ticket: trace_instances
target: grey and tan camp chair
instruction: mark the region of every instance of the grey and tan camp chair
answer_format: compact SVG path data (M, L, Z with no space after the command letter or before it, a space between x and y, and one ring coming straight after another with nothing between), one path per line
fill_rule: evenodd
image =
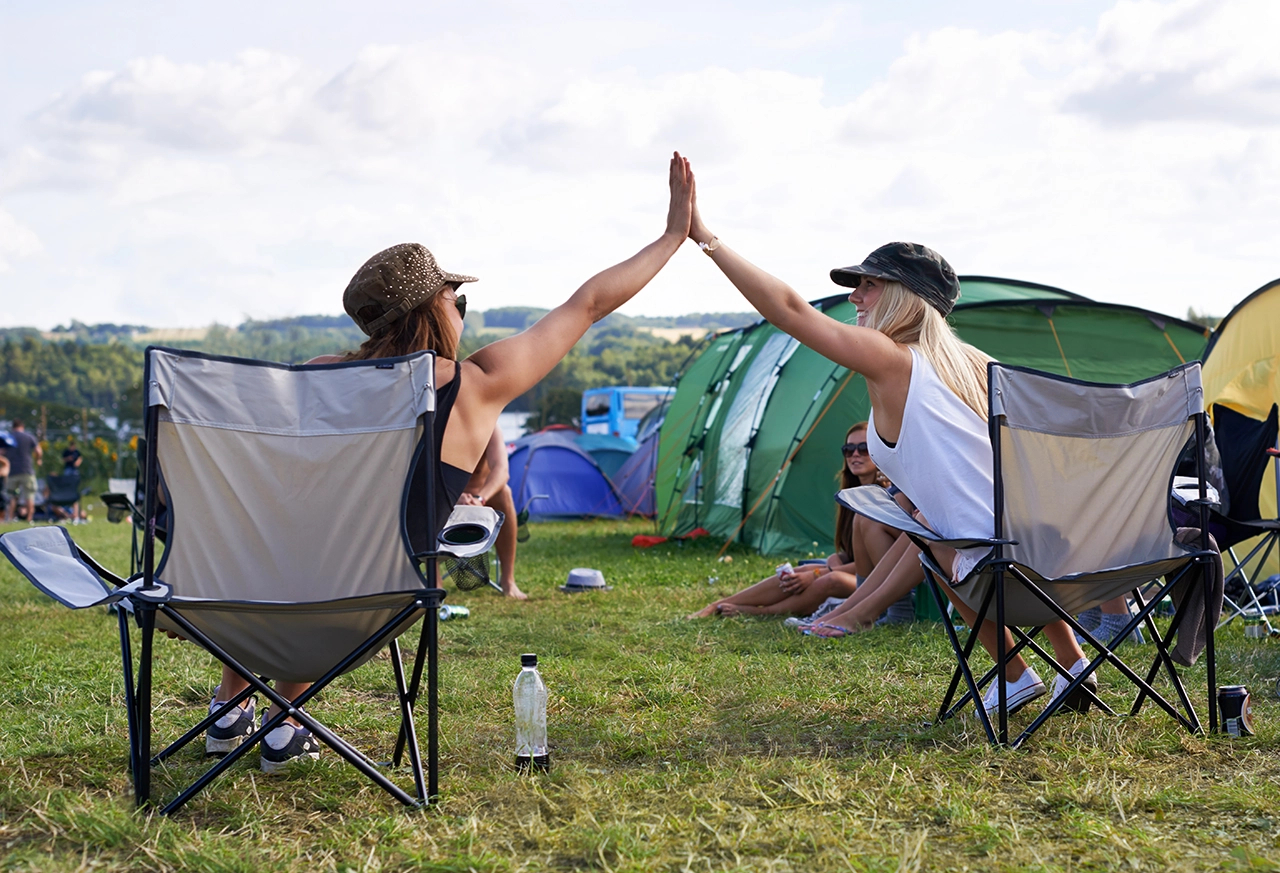
M146 433L143 559L141 573L126 582L91 561L62 529L34 528L3 535L0 548L37 587L75 609L117 601L135 792L139 805L151 802L149 770L196 738L220 716L255 692L284 709L160 810L166 814L178 808L292 715L336 752L404 805L425 805L438 793L437 610L445 592L434 586L438 547L426 541L435 524L433 490L434 355L426 352L400 358L293 367L151 347L146 354ZM399 787L371 760L302 708L322 688L389 645L398 694L400 727L394 764L407 746L414 784L412 794ZM156 628L175 632L201 646L248 680L251 686L153 757L151 751L153 637ZM421 618L423 627L411 677L406 679L396 639ZM413 716L426 666L427 765L425 776ZM281 698L267 679L315 683L295 701ZM168 512L168 536L161 556L154 529L162 501ZM140 628L136 673L131 648L131 624Z
M836 499L853 511L906 532L921 549L923 566L940 613L946 614L945 584L983 618L1014 631L1015 645L1005 652L1005 635L997 632L997 666L1027 648L1071 683L1061 697L1053 699L1012 744L1020 745L1079 689L1104 711L1112 712L1083 682L1105 662L1113 666L1139 689L1130 714L1137 714L1147 696L1190 732L1202 726L1176 669L1170 644L1197 605L1214 618L1182 632L1205 635L1210 731L1217 727L1213 630L1217 614L1210 582L1218 556L1208 538L1206 491L1192 501L1201 517L1200 534L1187 546L1176 541L1170 510L1171 486L1179 455L1191 437L1201 446L1205 430L1199 362L1132 385L1101 385L995 363L989 366L989 422L993 452L995 525L991 537L947 541L906 514L883 489L857 488L840 491ZM977 679L969 663L978 635L971 631L963 644L949 621L944 623L958 664L937 716L944 721L972 702L990 742L1008 743L1008 706L1004 670L993 667ZM1128 666L1107 645L1082 628L1074 616L1092 606L1132 591L1140 608L1116 639L1123 640L1140 624L1145 624L1155 642L1155 660L1144 674ZM1044 625L1062 618L1098 653L1075 679L1034 639ZM928 550L935 543L961 548L991 548L991 553L965 578L954 582ZM1171 593L1179 606L1166 633L1159 633L1150 615L1162 598ZM995 678L999 682L997 724L994 729L982 703L982 689ZM1173 704L1150 685L1163 670L1178 700ZM1165 580L1154 595L1145 599L1138 589L1158 576ZM1176 653L1185 663L1192 641L1180 639ZM962 681L967 692L952 704ZM1196 478L1204 486L1203 461Z

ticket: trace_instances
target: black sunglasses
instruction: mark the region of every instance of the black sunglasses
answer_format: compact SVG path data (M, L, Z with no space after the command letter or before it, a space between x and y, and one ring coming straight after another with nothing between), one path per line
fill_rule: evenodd
M842 446L842 454L846 457L852 456L856 453L868 454L868 443L864 441L856 443L847 443Z
M457 294L454 301L456 307L459 313L460 317L465 318L467 303L467 299L465 294Z

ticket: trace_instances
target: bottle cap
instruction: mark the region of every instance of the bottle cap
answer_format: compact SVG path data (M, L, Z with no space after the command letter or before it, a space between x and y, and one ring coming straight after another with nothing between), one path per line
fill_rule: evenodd
M538 662L536 653L527 653L521 655L521 667L536 667Z

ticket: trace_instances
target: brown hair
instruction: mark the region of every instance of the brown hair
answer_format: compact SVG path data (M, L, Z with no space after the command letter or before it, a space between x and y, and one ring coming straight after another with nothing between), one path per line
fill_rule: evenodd
M853 555L852 540L852 528L855 514L841 504L837 504L835 539L836 550L852 560ZM840 470L835 478L839 481L841 490L860 486L863 484L848 468L842 453ZM860 430L867 431L870 423L864 420L853 424L846 431L846 439L850 433ZM888 479L877 469L874 484L885 486L889 484Z
M355 351L346 353L343 360L363 360L402 356L425 350L433 351L442 358L456 359L458 344L457 339L444 323L445 319L440 310L443 305L454 306L454 302L438 292L431 300L413 309L369 338Z

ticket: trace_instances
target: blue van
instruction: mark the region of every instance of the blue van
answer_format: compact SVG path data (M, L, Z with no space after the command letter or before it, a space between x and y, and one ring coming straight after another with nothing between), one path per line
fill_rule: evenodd
M586 434L598 434L635 439L640 421L651 410L669 401L675 392L674 387L640 387L614 386L587 390L583 394L580 419L582 432Z

